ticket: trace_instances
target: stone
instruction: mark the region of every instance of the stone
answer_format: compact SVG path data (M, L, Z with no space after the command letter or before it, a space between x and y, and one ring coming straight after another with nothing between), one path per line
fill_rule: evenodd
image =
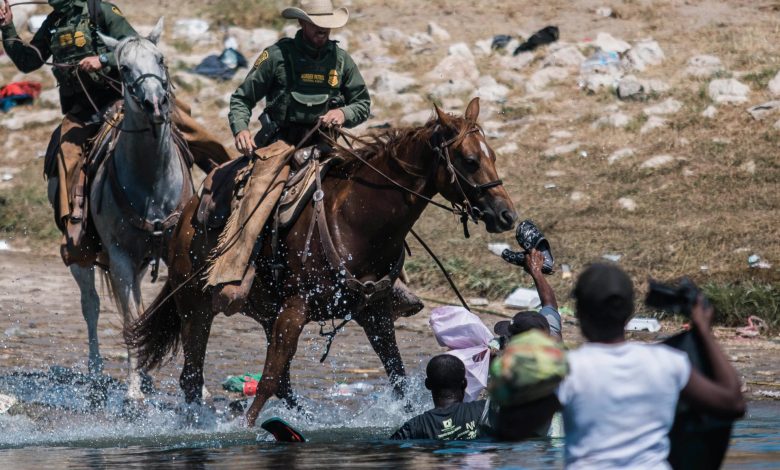
M408 37L406 44L407 48L412 50L413 52L418 53L430 48L434 44L434 40L431 36L426 33L416 33Z
M768 89L770 93L774 96L780 96L780 72L778 72L773 79L768 82Z
M251 51L251 54L258 54L263 50L273 44L279 39L280 35L279 31L273 29L259 28L249 30L242 28L232 26L227 28L227 35L235 38L238 42L242 50Z
M526 80L525 76L517 72L510 70L504 69L498 72L497 79L498 81L512 88L519 88L525 84Z
M577 151L581 145L580 142L573 142L573 143L552 147L547 149L543 152L543 156L550 158L561 156L572 153Z
M718 79L711 81L708 87L708 96L716 103L743 103L748 101L748 95L750 91L750 87L733 78L731 79Z
M526 84L526 89L528 93L533 93L541 91L549 84L553 82L557 82L565 80L568 77L569 73L568 69L561 67L556 67L552 66L550 67L543 68L532 74Z
M436 23L432 21L427 24L427 32L429 36L433 38L437 42L443 42L450 41L451 37L448 31Z
M484 40L479 40L474 43L474 51L480 55L486 56L492 54L492 39L482 39Z
M669 155L658 155L651 158L643 162L640 166L640 168L647 169L654 169L671 164L675 161L675 158Z
M657 41L650 39L644 39L637 42L627 53L627 61L633 69L640 71L646 70L648 66L653 66L661 64L665 59L665 55Z
M643 96L644 88L642 84L632 75L621 78L617 85L617 95L619 99L623 100L639 98Z
M697 55L692 57L688 60L687 67L685 72L687 75L702 78L708 78L716 74L725 70L720 59L718 57L710 55Z
M565 130L557 130L550 133L550 139L555 140L568 139L572 137L574 137L573 136L572 132Z
M631 49L631 45L624 41L616 38L605 32L599 32L593 44L595 46L606 52L615 52L619 54L622 54Z
M513 142L509 142L496 150L500 156L509 156L515 154L519 149L519 145Z
M390 43L406 43L407 39L408 39L407 35L398 29L389 27L382 27L378 33L380 38L384 41Z
M401 124L407 126L412 126L425 124L432 116L432 111L428 110L424 110L416 112L409 113L402 117L400 121Z
M756 170L756 164L754 160L750 160L740 165L739 169L751 175L755 174Z
M431 71L426 74L426 78L434 82L440 82L443 80L464 80L473 83L477 81L480 75L473 55L465 43L459 43L450 47L448 55Z
M603 88L614 88L617 83L617 78L609 74L599 73L589 73L581 78L579 82L580 87L592 93L597 93Z
M632 148L624 148L616 151L611 154L608 158L608 163L611 165L623 159L631 157L635 154L635 150Z
M668 124L667 120L659 116L651 115L643 126L640 130L640 134L645 134L659 128L664 127Z
M755 120L761 120L772 115L776 113L780 107L780 101L774 100L776 101L771 101L761 104L750 107L747 111Z
M287 23L281 30L282 37L290 38L294 38L300 28L297 23L293 24L294 23ZM380 37L376 34L377 39Z
M479 78L476 92L479 97L485 101L500 102L505 102L509 92L509 88L507 86L499 84L492 76L487 75Z
M471 81L459 79L454 79L433 86L429 88L430 95L437 98L447 97L457 95L473 94L475 88Z
M596 8L595 13L598 16L607 18L613 16L613 11L610 7L603 6L601 7Z
M570 200L573 202L577 202L585 200L587 196L583 192L579 191L573 191L570 195Z
M531 52L523 52L515 56L511 54L500 57L498 66L496 68L503 70L515 70L517 71L522 70L531 64L535 59L535 55Z
M209 23L205 20L198 18L182 18L175 21L173 27L173 38L191 43L202 43L215 42L214 36L207 33L209 29Z
M593 123L592 128L607 127L624 128L631 122L631 118L627 115L621 112L617 112L609 115L601 117L597 121Z
M0 116L0 126L8 130L20 130L29 127L50 124L58 121L62 119L62 115L60 109L48 109L40 110L18 107L11 112Z
M678 101L673 98L669 98L662 102L655 105L646 107L643 109L643 113L648 116L657 115L664 115L677 113L682 107L682 103Z
M780 120L778 120L778 122L777 120L773 126L774 129L779 130L780 130Z
M172 79L175 83L186 89L199 89L210 85L210 81L202 76L192 73L183 71L179 71L173 74Z
M389 92L399 93L417 84L417 80L412 77L408 74L395 72L388 69L382 69L373 81L372 91L380 93Z
M623 197L618 199L617 203L621 208L631 212L636 211L637 205L634 199L627 197Z
M714 118L717 114L717 109L714 105L709 105L706 109L702 111L701 116L710 119Z
M38 103L42 106L50 108L60 108L59 88L53 88L42 91L37 99L37 103Z
M670 90L670 86L662 80L656 79L643 79L639 81L643 88L645 94L661 94L666 92Z
M542 67L551 67L549 66L562 67L579 68L586 59L574 45L562 44L550 50L545 58L542 62Z

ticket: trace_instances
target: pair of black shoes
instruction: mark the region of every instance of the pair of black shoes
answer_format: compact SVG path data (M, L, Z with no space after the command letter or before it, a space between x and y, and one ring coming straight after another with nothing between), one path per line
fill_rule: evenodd
M549 274L553 273L554 265L554 260L549 243L537 226L529 219L522 222L517 226L516 233L516 239L518 243L524 250L520 252L516 252L508 249L503 250L501 257L508 262L520 266L524 266L524 259L531 249L535 249L541 252L544 258L542 270L542 274Z

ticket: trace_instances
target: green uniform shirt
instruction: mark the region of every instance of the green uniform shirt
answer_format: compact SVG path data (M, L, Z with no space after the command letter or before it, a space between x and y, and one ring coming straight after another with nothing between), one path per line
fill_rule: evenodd
M343 97L345 105L341 108L345 114L345 127L353 127L367 120L370 110L370 98L365 82L352 58L332 40L319 51L303 41L302 32L298 31L294 40L283 39L261 53L245 80L231 96L229 122L233 135L248 128L253 107L265 97L267 105L266 110L280 127L296 122L301 123L312 122L327 109L317 101L316 96L332 96L339 94ZM302 105L295 99L307 94L315 97L314 105ZM301 116L306 114L310 108L310 116Z
M63 14L55 11L49 14L30 42L40 53L40 57L35 49L19 41L19 37L13 23L1 28L5 52L21 72L28 73L38 69L52 56L52 41L56 39L53 31L68 21L75 21L77 16L88 15L84 1L75 0L69 14ZM137 34L118 8L110 3L102 2L101 6L105 24L97 26L101 33L119 39ZM60 96L63 113L71 112L72 108L77 105L85 109L92 108L80 86L67 83L60 83ZM87 80L83 83L98 106L104 106L121 96L115 91ZM91 48L73 59L55 57L55 61L62 61L68 63L77 63L86 56L98 55L98 47L105 48L96 33L90 40ZM106 50L108 65L101 71L115 79L119 78L116 69L116 59L113 52Z

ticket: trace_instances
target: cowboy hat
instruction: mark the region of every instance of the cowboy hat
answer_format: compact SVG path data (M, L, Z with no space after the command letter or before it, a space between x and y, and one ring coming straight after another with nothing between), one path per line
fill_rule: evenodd
M343 7L334 9L331 0L300 0L300 7L291 7L285 8L282 12L283 18L304 20L322 28L334 29L343 27L347 22L349 18L349 13L347 9Z

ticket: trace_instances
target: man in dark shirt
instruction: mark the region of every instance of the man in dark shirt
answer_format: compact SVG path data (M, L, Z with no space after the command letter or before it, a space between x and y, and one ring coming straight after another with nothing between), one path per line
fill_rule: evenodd
M427 364L425 386L431 391L435 408L409 420L389 438L398 440L415 439L457 440L473 440L482 436L482 429L488 425L486 400L463 403L467 381L465 366L457 357L447 354L434 356Z

